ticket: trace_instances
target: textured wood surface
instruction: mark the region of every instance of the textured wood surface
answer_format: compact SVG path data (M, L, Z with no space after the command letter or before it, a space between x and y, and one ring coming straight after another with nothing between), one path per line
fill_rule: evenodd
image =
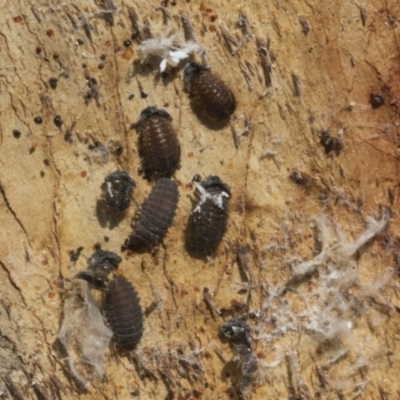
M0 1L0 394L6 398L119 399L219 399L236 398L231 346L218 333L225 320L253 313L248 323L253 332L253 351L258 361L260 375L244 396L256 399L353 399L396 399L400 396L398 339L400 334L398 265L400 240L398 235L399 177L399 4L394 1L233 1L170 1L165 12L153 1L114 1L88 1ZM121 254L121 246L132 231L131 221L153 186L137 174L140 165L136 133L130 125L137 122L141 111L151 105L170 112L182 149L181 167L174 176L179 183L180 201L174 222L157 253L136 255L124 252L120 270L136 287L143 307L148 308L143 338L133 355L122 355L111 348L104 360L104 379L93 378L90 388L85 391L71 374L66 354L56 337L63 321L63 304L71 292L73 276L85 269L98 241L104 249ZM136 10L143 39L150 29L152 37L183 32L181 14L188 18L211 67L232 89L239 104L229 124L216 131L202 124L193 113L183 83L183 64L164 77L158 73L159 60L147 61L140 56L137 39L125 47L133 32L128 8ZM194 174L217 175L232 188L227 232L215 258L207 262L192 259L185 253L183 234L192 205L193 189L190 183ZM138 183L126 215L113 219L100 219L96 208L104 178L117 169L126 170ZM344 143L340 154L327 154L320 142L320 133L327 130ZM386 104L374 110L369 103L370 92L382 94ZM71 261L71 252L83 247L77 262ZM59 129L53 121L58 114L64 122ZM48 82L51 78L59 79L54 90ZM39 125L33 121L38 115L44 121Z

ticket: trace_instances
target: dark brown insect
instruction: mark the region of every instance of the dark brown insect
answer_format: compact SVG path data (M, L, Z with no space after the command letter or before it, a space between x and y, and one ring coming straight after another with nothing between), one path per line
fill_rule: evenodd
M61 127L63 123L61 116L57 115L57 117L56 115L54 119L54 123L57 127Z
M122 276L115 276L113 280L109 285L105 300L105 314L108 322L112 330L118 347L124 350L132 350L139 342L143 333L143 313L140 304L140 299L134 287L127 279Z
M191 104L193 109L200 119L205 122L220 123L226 123L235 110L237 105L236 99L230 88L218 77L211 72L210 68L196 63L190 63L185 67L184 78L184 85L191 98Z
M141 112L139 121L136 125L139 135L139 151L146 179L148 179L166 176L171 176L179 166L181 150L179 142L171 123L172 118L167 111L152 107L148 107Z
M124 350L131 350L140 341L143 331L143 314L138 295L134 287L124 276L114 275L115 271L123 259L113 252L98 250L90 258L88 262L88 269L77 274L75 278L82 279L95 286L94 288L105 292L104 303L104 309L107 320L112 330L117 346ZM113 274L113 280L110 282L108 277L110 273Z
M104 181L103 188L105 189L103 193L103 199L105 203L109 209L122 212L126 210L129 206L131 199L132 193L136 185L135 181L131 178L127 172L123 171L116 171L106 177Z
M228 201L231 196L231 192L229 186L222 182L218 176L209 176L201 185L193 181L196 186L196 195L199 200L194 209L191 215L186 229L185 240L186 249L192 257L203 259L215 253L220 242L225 232L228 218Z
M177 206L179 195L177 186L175 182L167 178L159 178L156 182L147 200L144 202L142 210L133 232L129 238L128 247L134 251L145 251L149 249L159 242L164 237L172 223Z
M343 144L343 140L339 137L333 137L329 131L324 131L320 133L320 144L324 147L325 153L326 155L331 156L336 155L334 156L339 156L344 146Z
M377 108L381 107L385 102L384 98L381 95L372 93L370 95L370 102L372 107L376 109Z

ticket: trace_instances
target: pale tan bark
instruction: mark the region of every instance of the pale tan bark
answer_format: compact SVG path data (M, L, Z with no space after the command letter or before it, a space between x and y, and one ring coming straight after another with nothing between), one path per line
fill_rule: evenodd
M219 337L219 328L230 315L246 315L247 287L237 261L237 245L247 246L251 272L247 271L251 292L247 311L265 313L248 322L254 332L254 349L262 374L247 395L255 399L307 398L398 398L398 373L399 297L395 258L398 253L398 172L399 26L396 19L400 11L396 1L375 2L329 1L180 1L167 7L167 18L154 2L115 2L118 9L112 26L99 13L101 2L17 1L0 3L0 283L0 393L7 398L50 398L125 399L137 396L142 399L188 398L224 399L231 384L222 361L232 359L231 347ZM137 363L111 350L105 358L105 381L94 381L89 391L82 390L72 376L57 338L62 319L63 302L75 273L84 269L97 241L105 249L117 252L131 231L132 218L152 187L136 174L140 165L135 131L130 129L144 107L152 105L167 109L174 119L182 148L182 167L175 175L180 184L180 201L176 219L157 255L125 255L120 268L138 289L144 309L160 299L159 306L146 318L144 336L136 351ZM137 41L126 49L123 44L133 33L127 7L134 8L142 25L147 21L153 36L183 30L179 14L187 15L207 56L209 65L234 89L239 105L229 125L215 132L202 125L192 112L182 81L182 69L164 82L154 69L142 67ZM281 293L280 299L287 309L274 324L271 318L276 310L268 300L271 291L293 278L290 266L315 257L312 218L324 214L333 238L340 228L348 242L354 242L366 229L368 215L380 221L383 206L392 210L394 220L353 257L339 255L334 248L329 255L335 262L353 262L358 280L348 286L343 303L337 301L338 290L322 295L338 307L344 303L347 311L333 310L338 319L351 325L350 334L338 334L333 340L321 339L306 329L311 307L321 299L306 295L323 286L322 272L308 276L292 290ZM191 207L191 177L198 172L204 177L214 173L230 185L233 193L228 230L215 258L208 263L190 259L184 249L183 232ZM101 226L95 213L104 177L118 168L126 170L138 181L133 203L124 219L116 227ZM344 148L339 156L326 156L318 134L328 129L334 137L342 134ZM107 146L119 141L124 149L122 156L104 155L87 147L97 141ZM88 76L97 79L99 96L85 103ZM369 103L370 92L381 93L387 102L375 111ZM78 262L70 262L70 252L84 246ZM302 172L301 185L288 178L294 170ZM93 27L88 38L79 10ZM248 19L249 27L238 25L240 12ZM59 114L64 122L59 130L52 119ZM49 87L50 77L58 77L57 89ZM41 126L33 123L36 116L44 118ZM140 97L139 81L148 97ZM68 130L72 132L71 142L64 140ZM382 276L388 278L381 286L376 284ZM21 132L19 140L12 135L15 129ZM320 319L327 315L321 307ZM203 289L209 290L204 302Z

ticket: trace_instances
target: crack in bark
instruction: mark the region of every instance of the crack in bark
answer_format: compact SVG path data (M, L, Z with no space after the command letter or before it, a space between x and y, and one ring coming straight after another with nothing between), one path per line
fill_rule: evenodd
M8 269L4 263L0 260L0 265L6 273L8 277L11 284L15 290L19 293L23 303L26 308L27 304L24 296L22 291L16 283L12 277L10 270Z
M124 122L121 117L122 115L122 107L123 109L122 103L121 96L118 85L118 77L120 76L120 72L118 66L117 55L115 51L114 52L114 64L116 72L115 84L115 88L117 95L117 100L119 107L119 111L118 113L120 121L124 133L125 141L125 148L129 147L128 146L128 131ZM118 42L113 31L112 27L110 27L111 36L112 36L114 44L114 47L116 47ZM124 158L125 162L129 162L129 158L125 157ZM127 152L124 153L127 154Z
M391 27L393 34L394 41L396 42L398 53L400 53L400 47L395 30L395 24L390 22L392 21L392 20L388 6L387 0L385 0L385 7L386 15L390 23L389 24L390 28Z
M7 275L10 283L12 286L19 294L25 309L28 311L28 305L21 289L14 280L9 269L6 266L3 261L0 260L0 265L3 269ZM31 309L29 310L32 316L40 323L41 327L41 331L43 335L45 344L46 344L48 350L47 350L46 354L49 355L51 354L51 346L47 338L45 327L45 325L41 318L36 315L34 311ZM17 348L16 344L14 343L15 347Z
M176 300L173 288L176 287L177 287L175 282L171 279L167 273L166 269L166 265L167 253L164 245L162 245L164 250L163 258L162 259L163 267L163 271L166 278L169 284L172 297L176 310L178 310L178 306Z
M60 186L61 172L57 165L55 161L54 154L52 148L52 143L48 137L48 146L51 160L58 177L56 187L54 191L53 210L53 216L54 230L51 230L57 245L58 254L56 256L59 266L59 276L63 276L62 272L61 253L61 247L60 242L58 236L58 226L57 213L58 213L56 201L58 197L58 193Z
M10 100L10 104L14 112L14 114L22 125L23 125L27 128L30 135L32 135L32 132L29 125L25 122L25 120L20 117L18 111L18 110L13 100L13 97L11 92L7 90L8 95L9 93ZM23 109L23 111L26 117L26 107L20 100L20 103ZM19 77L17 73L15 74Z
M3 197L4 200L8 209L14 217L17 222L23 231L26 235L28 240L29 246L30 244L30 242L29 235L24 226L20 220L17 216L15 212L11 206L7 197L5 191L1 182L0 183L0 192Z
M399 159L399 157L394 154L391 154L384 151L380 149L373 144L367 140L363 138L356 132L355 133L361 141L368 145L377 151L398 161Z
M2 36L3 37L6 44L7 51L9 59L12 61L13 59L12 55L11 57L11 52L8 40L7 41L7 36L2 32L0 32L0 36ZM20 82L22 82L20 75L18 74L18 70L16 66L14 66L14 72L17 77L18 77Z

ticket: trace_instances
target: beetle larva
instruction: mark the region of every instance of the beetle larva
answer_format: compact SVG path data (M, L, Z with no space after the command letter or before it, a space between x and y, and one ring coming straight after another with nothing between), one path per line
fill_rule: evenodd
M172 223L177 206L179 195L177 186L175 182L167 178L159 178L156 182L149 196L143 205L142 211L136 224L134 230L129 239L128 246L132 251L142 251L147 250L159 242L164 237Z
M228 215L228 201L231 195L229 186L225 184L216 176L210 176L205 181L200 184L193 182L196 187L196 195L199 200L190 216L186 231L185 240L186 249L191 256L197 258L204 258L215 253L220 242L226 230Z
M140 300L136 291L132 284L126 278L117 275L109 285L105 300L105 314L108 322L113 332L114 338L119 348L126 350L131 350L141 339L143 331L143 313L140 304Z
M148 107L141 112L139 121L136 126L139 134L138 146L145 177L149 179L154 178L171 176L178 167L179 169L180 155L181 151L179 142L171 123L172 119L169 113L164 110L158 109L154 107Z
M123 171L115 171L106 177L104 183L104 188L103 199L108 208L112 210L116 210L121 212L126 210L130 203L132 193L136 185L135 181L131 178L127 172Z
M189 93L191 100L192 107L198 116L202 119L208 120L212 122L222 123L226 122L236 109L237 104L235 96L229 87L218 77L211 72L209 68L196 63L190 63L185 67L184 78L184 84L186 89Z

